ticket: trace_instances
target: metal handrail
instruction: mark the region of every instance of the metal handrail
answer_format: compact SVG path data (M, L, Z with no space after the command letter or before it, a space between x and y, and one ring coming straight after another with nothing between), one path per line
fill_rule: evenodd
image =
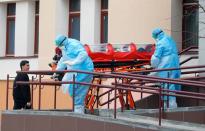
M192 49L198 49L198 46L191 46L187 48L178 53L178 55L181 55L185 53L186 52L190 51Z
M205 100L204 94L197 93L193 93L195 94L189 92L181 91L175 91L165 90L160 88L160 89L150 87L151 90L155 90L154 91L142 90L124 87L120 86L119 88L119 84L116 83L116 79L115 81L115 85L113 86L107 86L103 85L93 84L82 82L66 81L68 82L55 82L57 81L51 82L49 81L45 82L41 82L41 80L38 84L38 82L18 82L18 84L33 84L46 85L63 84L70 84L74 83L77 84L97 86L105 88L114 88L115 90L115 98L116 96L116 89L120 89L132 91L136 92L140 92L154 94L158 94L160 99L159 101L162 101L161 100L161 96L165 95L170 96L175 96L189 98L203 100ZM159 117L159 125L161 125L161 110L162 106L160 104L159 111L160 109L159 114L160 114ZM114 118L116 118L116 99L113 100L115 100L114 109ZM169 92L174 92L177 94L169 94ZM194 95L192 97L191 94L193 94ZM162 102L158 102L160 103ZM205 85L204 86L205 88ZM165 91L167 92L164 92ZM203 97L200 97L201 96Z
M110 74L98 73L90 72L75 70L70 71L66 70L67 71L25 71L20 73L36 74L40 75L51 74L55 72L62 72L66 73L71 72L85 73L87 74L100 75L103 79L103 76L116 78L115 79L115 81L114 86L103 85L87 83L83 82L67 81L66 82L54 81L53 82L49 81L44 81L26 82L16 82L19 84L23 84L27 83L32 84L46 85L50 85L69 84L67 83L72 84L72 83L85 85L94 86L101 88L111 88L115 90L115 98L117 97L116 94L116 90L119 89L123 89L123 90L139 92L154 94L158 94L160 99L159 98L159 102L160 104L161 102L161 97L162 95L173 96L181 97L192 98L196 99L205 100L205 98L204 94L198 93L194 93L183 91L176 91L165 89L161 89L163 88L158 89L153 87L137 86L135 85L136 88L148 88L154 91L145 90L135 89L132 87L133 85L128 88L124 88L123 86L125 85L119 85L116 80L118 78L134 79L139 80L153 81L157 81L163 83L181 84L195 86L201 87L205 88L205 82L192 81L188 80L180 80L176 79L164 78L152 77L143 75L135 74L126 74L126 77L125 74ZM161 125L161 108L162 108L161 104L159 106L159 125ZM116 99L114 99L115 101L115 108L114 116L116 119ZM172 94L168 94L171 92L172 92Z
M186 59L181 62L180 61L180 65L182 65L189 61L193 59L198 59L200 57L196 56L192 56Z

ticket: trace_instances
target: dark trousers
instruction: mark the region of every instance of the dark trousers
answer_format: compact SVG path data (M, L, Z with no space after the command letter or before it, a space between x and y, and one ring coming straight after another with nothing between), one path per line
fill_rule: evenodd
M21 108L26 109L31 109L31 106L27 106L25 102L14 102L14 106L13 108L14 110L23 109Z

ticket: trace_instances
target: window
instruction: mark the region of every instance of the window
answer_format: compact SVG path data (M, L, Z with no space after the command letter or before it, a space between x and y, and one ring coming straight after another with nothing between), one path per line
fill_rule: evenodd
M80 11L80 0L70 0L70 11L75 12L73 11L78 11L76 12Z
M80 0L70 0L69 3L70 1L69 6L70 4L69 17L69 37L79 40L80 40Z
M108 0L101 0L101 43L107 43L108 41Z
M35 33L34 48L34 54L37 55L38 54L39 42L39 1L36 1L35 8Z
M11 3L7 5L7 26L6 41L6 56L12 56L14 55L15 47L15 19L16 9L16 5L15 3Z
M199 11L198 2L197 2L194 0L184 0L183 7L183 24L182 41L183 41L182 45L183 49L187 48L191 46L198 46L198 38L199 24L198 26L199 18Z
M101 8L104 9L108 9L108 0L101 0Z

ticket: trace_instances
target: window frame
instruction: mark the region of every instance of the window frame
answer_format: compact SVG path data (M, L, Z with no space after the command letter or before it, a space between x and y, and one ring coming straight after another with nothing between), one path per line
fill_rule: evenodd
M76 17L78 17L80 20L80 13L72 13L74 14L70 14L69 17L69 31L68 36L71 36L73 32L72 29L73 31L72 27L72 23L71 25L72 22L72 19ZM80 26L80 25L79 24L79 26ZM80 31L79 32L80 34ZM79 37L79 39L80 39L80 38Z
M35 30L34 43L34 55L38 55L39 51L39 15L36 15L35 18ZM38 30L38 34L37 32Z
M104 31L105 25L104 27L105 23L104 18L106 16L108 16L108 12L101 12L101 41L100 39L101 43L105 43L108 41L104 42L106 36L104 35L105 29ZM107 35L107 37L108 37L108 36Z
M106 15L108 18L108 8L104 8L102 2L103 4L103 0L101 0L101 23L100 28L101 26L100 33L100 42L102 43L106 43L109 41L103 41L106 39L104 38L109 36L106 36L104 34L105 31L104 28L105 23L104 18ZM108 32L107 33L108 35Z
M71 23L72 23L72 18L78 17L80 21L80 8L79 11L71 10L71 4L70 3L71 0L69 2L69 24L68 27L69 29L68 29L68 35L70 37L73 31L72 30L74 30L72 29L72 24ZM79 0L81 5L81 0ZM79 34L79 39L80 39L80 34ZM80 30L79 33L80 33ZM80 26L80 25L79 25ZM79 28L80 28L80 27Z
M15 24L15 18L16 20L15 16L16 18L16 3L10 3L7 5L7 14L6 29L6 49L5 56L14 56L15 52L15 31L14 34L14 47L13 51L14 49L13 53L9 53L9 36L10 38L9 33L9 28L10 30L9 23L10 21L14 21ZM15 13L11 15L9 15L9 4L11 5L14 4L15 6Z
M198 9L198 13L199 13L199 9L198 4L197 2L187 1L187 2L184 0L183 3L183 12L182 27L182 49L184 49L188 48L188 45L191 46L198 46L199 44L199 42L197 38L197 43L190 43L188 44L188 41L186 37L187 33L192 33L194 36L194 32L188 32L185 30L187 25L184 15L186 15L185 13L186 9L187 11L188 9L194 11L192 10ZM200 34L196 34L198 35L192 37L194 40L194 37L196 37ZM195 32L198 33L198 31Z
M39 51L39 3L40 5L39 1L36 1L35 5L36 3L35 8L35 29L34 44L34 54L35 56L38 55ZM37 3L38 5L38 10L36 9L37 7Z

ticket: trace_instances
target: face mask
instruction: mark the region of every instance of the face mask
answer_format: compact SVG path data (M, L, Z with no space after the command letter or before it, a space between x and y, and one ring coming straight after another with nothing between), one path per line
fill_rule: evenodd
M58 48L62 49L60 50L65 50L65 46L62 46Z

